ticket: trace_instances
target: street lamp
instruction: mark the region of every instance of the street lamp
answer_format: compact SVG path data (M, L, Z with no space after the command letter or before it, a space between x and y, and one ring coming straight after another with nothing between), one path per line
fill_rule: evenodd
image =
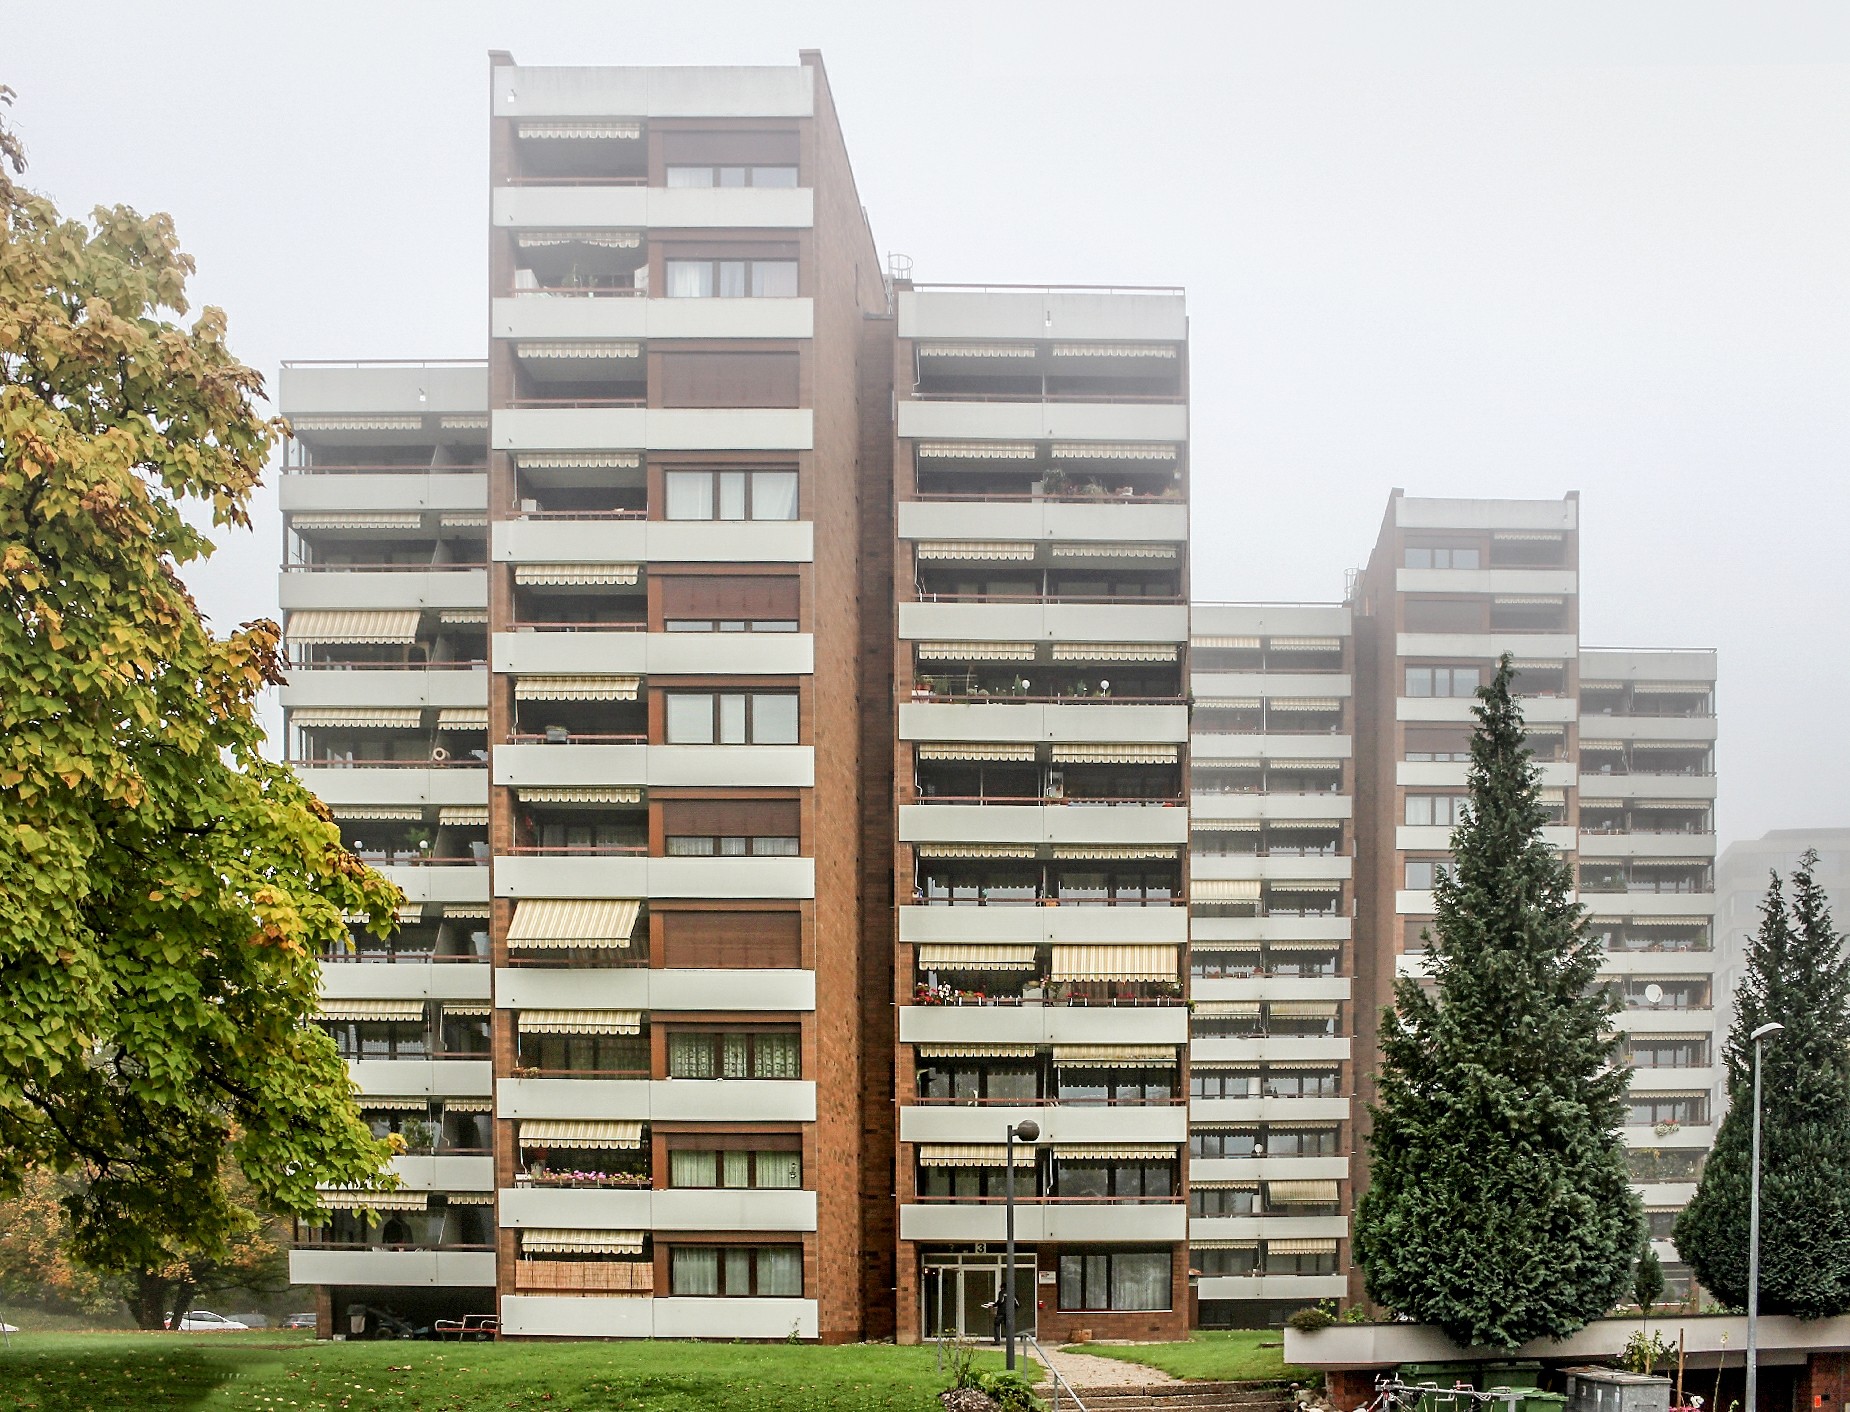
M1747 1306L1745 1412L1757 1412L1757 1340L1760 1205L1762 1054L1764 1040L1785 1029L1780 1022L1768 1022L1755 1029L1749 1037L1753 1044L1753 1095L1751 1151L1749 1259Z
M1005 1143L1006 1241L1004 1299L1006 1348L1005 1367L1012 1372L1016 1367L1015 1225L1015 1165L1013 1159L1013 1144L1019 1138L1023 1143L1034 1144L1041 1134L1038 1124L1031 1119L1025 1119L1008 1127Z

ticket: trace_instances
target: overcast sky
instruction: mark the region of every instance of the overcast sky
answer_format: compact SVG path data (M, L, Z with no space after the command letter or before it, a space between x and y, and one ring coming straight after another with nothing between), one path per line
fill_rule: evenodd
M1841 4L1557 3L1015 3L373 3L91 4L7 7L0 66L38 186L74 214L102 201L170 211L200 267L193 294L228 310L234 350L271 376L282 358L481 355L486 313L486 50L506 47L524 64L785 64L803 47L822 49L880 248L912 256L918 280L1184 284L1192 326L1195 595L1209 599L1334 599L1373 541L1388 494L1583 497L1583 641L1720 649L1722 841L1780 827L1850 824L1850 555L1850 8ZM269 490L256 526L191 578L218 626L273 612L281 530Z

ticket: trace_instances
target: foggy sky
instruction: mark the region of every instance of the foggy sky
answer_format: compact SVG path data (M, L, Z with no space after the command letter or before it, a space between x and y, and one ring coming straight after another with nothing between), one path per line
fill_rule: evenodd
M1722 842L1770 829L1850 823L1850 745L1840 716L1850 680L1850 415L1850 10L1840 5L1330 3L1300 0L1182 5L778 3L499 4L132 5L8 6L0 25L0 82L13 86L33 184L74 214L102 201L170 211L199 266L194 300L228 309L233 350L271 376L282 358L480 356L486 326L486 50L506 47L524 64L794 63L799 47L821 47L880 249L911 255L918 280L1186 285L1192 328L1194 591L1198 598L1334 600L1373 542L1391 486L1422 495L1583 496L1582 633L1586 645L1718 647ZM219 628L275 611L281 523L266 489L253 534L233 537L190 579Z

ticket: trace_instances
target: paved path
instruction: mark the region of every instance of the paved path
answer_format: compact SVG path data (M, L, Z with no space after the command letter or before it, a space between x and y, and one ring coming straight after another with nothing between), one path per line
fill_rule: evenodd
M1142 1364L1111 1358L1061 1351L1058 1347L1046 1348L1046 1359L1065 1379L1070 1386L1078 1389L1112 1387L1142 1386L1171 1383L1178 1381L1162 1370Z

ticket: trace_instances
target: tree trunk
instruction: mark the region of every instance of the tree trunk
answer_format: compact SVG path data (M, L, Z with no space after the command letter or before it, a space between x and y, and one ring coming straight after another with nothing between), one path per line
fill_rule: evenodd
M135 1296L132 1309L138 1328L145 1330L157 1330L163 1328L171 1282L156 1273L144 1270L137 1273Z
M171 1301L171 1315L168 1326L177 1330L188 1310L197 1288L196 1284L186 1281L176 1281Z

